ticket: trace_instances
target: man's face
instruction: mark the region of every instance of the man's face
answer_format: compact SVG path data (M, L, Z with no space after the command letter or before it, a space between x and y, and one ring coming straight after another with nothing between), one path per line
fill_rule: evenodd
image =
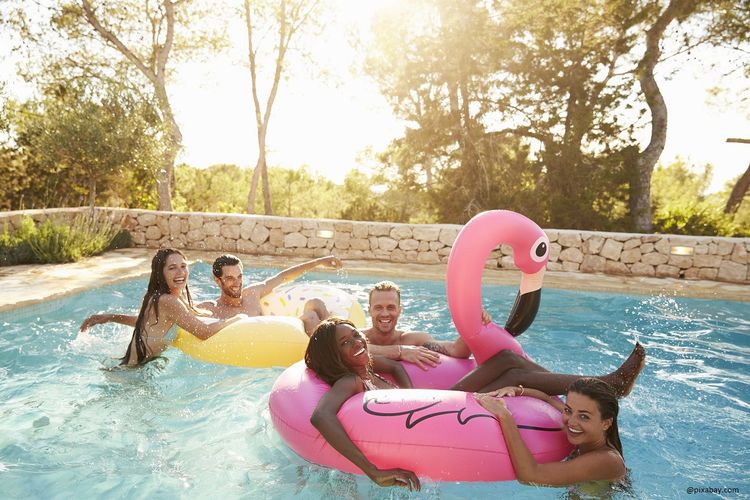
M224 295L234 298L241 298L242 292L242 267L238 265L227 265L222 268L222 276L214 279Z
M383 291L377 290L372 292L369 307L369 311L371 318L373 327L379 334L389 334L396 329L397 322L401 312L401 308L398 294L395 290Z

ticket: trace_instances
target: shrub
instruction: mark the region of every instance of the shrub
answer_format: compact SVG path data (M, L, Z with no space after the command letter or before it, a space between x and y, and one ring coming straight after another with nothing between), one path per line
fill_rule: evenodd
M658 208L655 212L653 218L655 232L664 233L703 236L740 236L743 232L738 224L734 223L732 215L724 214L719 207L715 207L705 203L697 203L695 204L675 204Z
M106 218L89 215L79 215L70 224L49 219L36 227L30 216L23 220L21 228L14 234L9 234L6 227L0 239L0 265L9 265L29 263L60 263L76 261L83 257L97 254L109 249L120 232L120 228ZM118 245L129 243L124 236L119 236Z

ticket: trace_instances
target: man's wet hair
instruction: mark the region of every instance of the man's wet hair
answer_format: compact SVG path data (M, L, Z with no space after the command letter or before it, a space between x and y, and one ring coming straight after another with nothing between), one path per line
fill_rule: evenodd
M237 265L242 266L241 260L237 257L233 255L229 254L224 254L217 258L214 262L212 268L212 272L215 277L221 278L223 273L223 267L228 265L230 266Z
M401 297L400 290L399 286L395 283L391 281L382 281L375 284L369 293L369 297L368 300L370 304L372 301L372 296L373 292L378 291L395 291L397 294L399 302L400 304Z

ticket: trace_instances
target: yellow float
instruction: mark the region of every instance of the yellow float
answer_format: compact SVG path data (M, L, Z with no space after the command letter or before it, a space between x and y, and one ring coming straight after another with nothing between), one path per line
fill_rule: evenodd
M262 316L252 317L233 323L206 340L202 340L179 328L173 345L192 357L207 362L244 367L256 367L289 366L303 358L308 341L300 316L306 301L315 297L323 300L331 314L349 319L359 327L364 327L366 322L364 311L356 299L345 292L331 286L315 284L296 284L280 288L262 298L261 303Z

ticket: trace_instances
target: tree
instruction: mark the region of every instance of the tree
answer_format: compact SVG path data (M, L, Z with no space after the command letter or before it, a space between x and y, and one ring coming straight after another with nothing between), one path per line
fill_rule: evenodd
M14 175L7 173L6 181L19 187L14 197L26 197L26 203L48 206L56 202L62 205L77 204L74 197L71 201L68 196L86 197L92 208L101 197L99 191L104 185L109 200L119 188L127 188L118 194L121 200L128 198L131 184L124 181L126 172L143 172L151 177L160 152L159 128L155 110L140 100L140 96L135 95L120 87L102 89L97 87L76 85L56 87L48 90L43 99L30 101L16 107L11 121L16 144L15 157L23 159L24 168ZM15 204L20 207L24 202L17 198Z
M300 32L313 21L320 2L316 0L278 0L256 1L244 0L244 16L248 41L248 58L250 71L253 105L257 128L258 156L247 199L247 213L254 213L259 178L263 179L264 207L266 215L273 213L268 175L266 141L270 117L277 94L281 78L284 73L288 54ZM257 32L264 29L268 32L275 33L276 41L269 57L273 57L273 68L270 89L263 109L259 93L259 85L261 78L259 71L259 63L262 58L258 40Z
M201 24L205 8L197 2L162 0L144 4L136 0L124 0L116 2L100 2L88 0L52 5L40 4L31 9L26 3L17 10L16 23L31 55L41 61L43 70L33 70L33 77L44 79L47 72L55 79L97 78L106 81L127 75L126 84L150 94L156 103L160 122L164 132L164 146L156 180L159 210L172 210L172 183L175 158L181 146L182 134L176 121L167 90L171 64L178 58L186 58L217 47L219 38ZM125 73L120 66L125 66Z

